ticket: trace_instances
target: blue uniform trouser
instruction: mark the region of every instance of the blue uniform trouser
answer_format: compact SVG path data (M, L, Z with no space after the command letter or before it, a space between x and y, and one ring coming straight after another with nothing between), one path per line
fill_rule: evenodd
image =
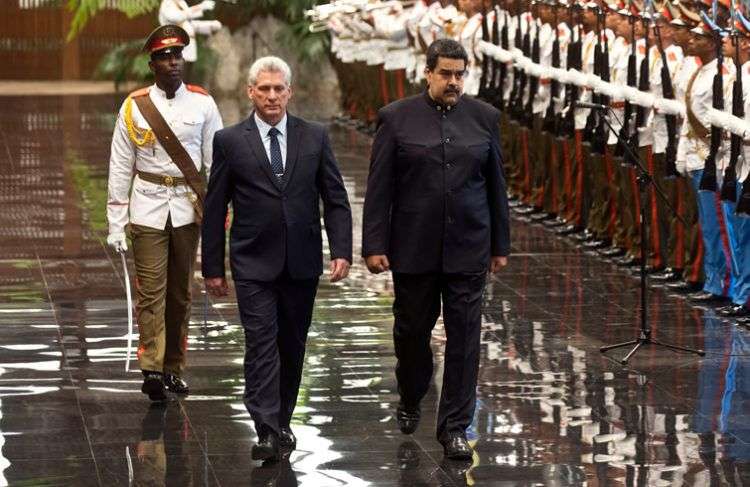
M715 192L700 191L699 187L702 176L703 170L690 171L690 176L693 187L697 194L696 198L698 205L700 223L704 247L704 260L705 282L703 290L719 296L729 296L731 281L731 256L722 207L719 193Z
M731 251L731 268L732 280L730 294L734 303L750 307L750 217L735 214L736 203L723 201L724 214ZM737 195L742 193L742 183L737 181Z

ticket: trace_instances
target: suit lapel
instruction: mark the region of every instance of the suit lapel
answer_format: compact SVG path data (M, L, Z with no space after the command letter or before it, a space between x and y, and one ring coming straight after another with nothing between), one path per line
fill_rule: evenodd
M246 133L245 131L245 136L248 141L254 155L254 160L259 165L270 181L277 189L282 190L282 186L272 171L261 137L260 133L254 119L254 112L252 113L245 123Z
M288 115L287 122L287 153L285 173L283 180L284 188L291 180L298 157L301 132L299 124L300 120L292 115Z

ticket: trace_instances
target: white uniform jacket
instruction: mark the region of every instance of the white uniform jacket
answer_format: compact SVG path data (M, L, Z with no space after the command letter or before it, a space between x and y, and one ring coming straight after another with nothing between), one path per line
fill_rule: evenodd
M169 215L174 228L195 222L194 210L190 199L192 192L187 185L167 186L144 181L136 175L137 171L172 177L183 177L182 173L157 140L139 146L133 139L144 140L149 127L130 95L123 104L119 112L113 135L109 169L107 215L110 234L123 233L127 222L158 229L164 229ZM200 88L182 84L172 99L167 99L166 93L155 85L144 89L192 159L199 171L205 167L207 178L211 168L213 135L222 127L222 121L213 98ZM131 116L125 117L129 110Z
M709 118L709 111L712 107L713 97L713 80L717 70L717 60L715 59L708 64L698 66L696 71L691 75L692 87L689 80L685 100L686 110L692 113L700 124L707 129L709 134L711 129ZM698 137L688 117L681 127L677 158L677 168L680 173L685 174L690 171L700 170L704 168L705 160L709 152L710 142L710 135L703 138ZM723 69L724 101L731 100L731 85L735 75L734 64L725 59ZM715 157L718 174L722 175L728 153L728 144L722 143L718 152Z

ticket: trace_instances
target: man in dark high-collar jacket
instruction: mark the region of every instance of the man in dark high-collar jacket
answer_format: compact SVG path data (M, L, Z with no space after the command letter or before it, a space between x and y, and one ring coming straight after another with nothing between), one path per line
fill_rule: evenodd
M230 241L230 261L245 338L245 404L254 422L259 439L252 452L253 459L278 460L279 448L295 449L296 440L290 428L290 422L297 398L307 338L319 276L322 272L322 245L319 201L323 203L325 225L331 254L330 279L335 282L347 276L352 257L352 219L347 194L324 127L287 114L286 106L291 94L291 73L287 64L279 58L267 57L256 61L250 69L248 93L256 109L247 120L217 132L214 139L213 164L208 187L202 233L202 268L208 292L216 296L227 295L224 263L225 255L225 218L230 200L234 211Z
M473 418L478 370L481 320L480 307L487 271L494 273L506 265L510 247L508 205L499 144L499 112L489 104L461 94L468 59L465 50L456 41L441 39L429 45L425 73L429 86L425 93L395 102L381 109L372 152L364 209L362 253L370 272L392 271L395 294L393 307L395 352L398 360L396 370L400 400L396 418L403 433L410 434L416 429L420 416L420 402L428 389L433 369L430 341L431 332L442 309L447 339L443 383L438 415L437 436L447 456L456 459L471 459L471 451L464 434Z

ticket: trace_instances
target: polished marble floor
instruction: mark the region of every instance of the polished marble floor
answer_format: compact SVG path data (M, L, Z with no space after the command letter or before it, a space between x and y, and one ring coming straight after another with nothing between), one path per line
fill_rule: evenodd
M488 281L483 317L481 368L475 419L469 434L477 452L471 464L445 461L434 437L435 406L442 370L439 366L424 406L425 418L415 435L405 436L398 431L392 412L397 401L391 333L391 283L387 276L371 277L358 261L346 282L321 285L309 341L306 370L292 427L299 438L298 450L282 463L264 466L249 459L255 433L241 400L243 337L234 300L209 301L206 308L197 275L189 347L191 396L154 409L139 392L140 372L125 369L128 330L123 272L118 258L104 246L104 205L110 133L118 100L116 96L0 97L0 474L0 485L350 486L750 485L750 333L654 288L650 293L654 336L667 342L706 349L705 359L647 347L625 367L618 362L624 352L599 353L600 345L634 338L638 321L638 281L609 263L582 253L569 241L551 235L541 227L517 222L513 228L513 253L508 268ZM334 125L331 134L353 203L357 249L370 141L357 132ZM435 356L440 363L443 334L439 324L434 335Z

